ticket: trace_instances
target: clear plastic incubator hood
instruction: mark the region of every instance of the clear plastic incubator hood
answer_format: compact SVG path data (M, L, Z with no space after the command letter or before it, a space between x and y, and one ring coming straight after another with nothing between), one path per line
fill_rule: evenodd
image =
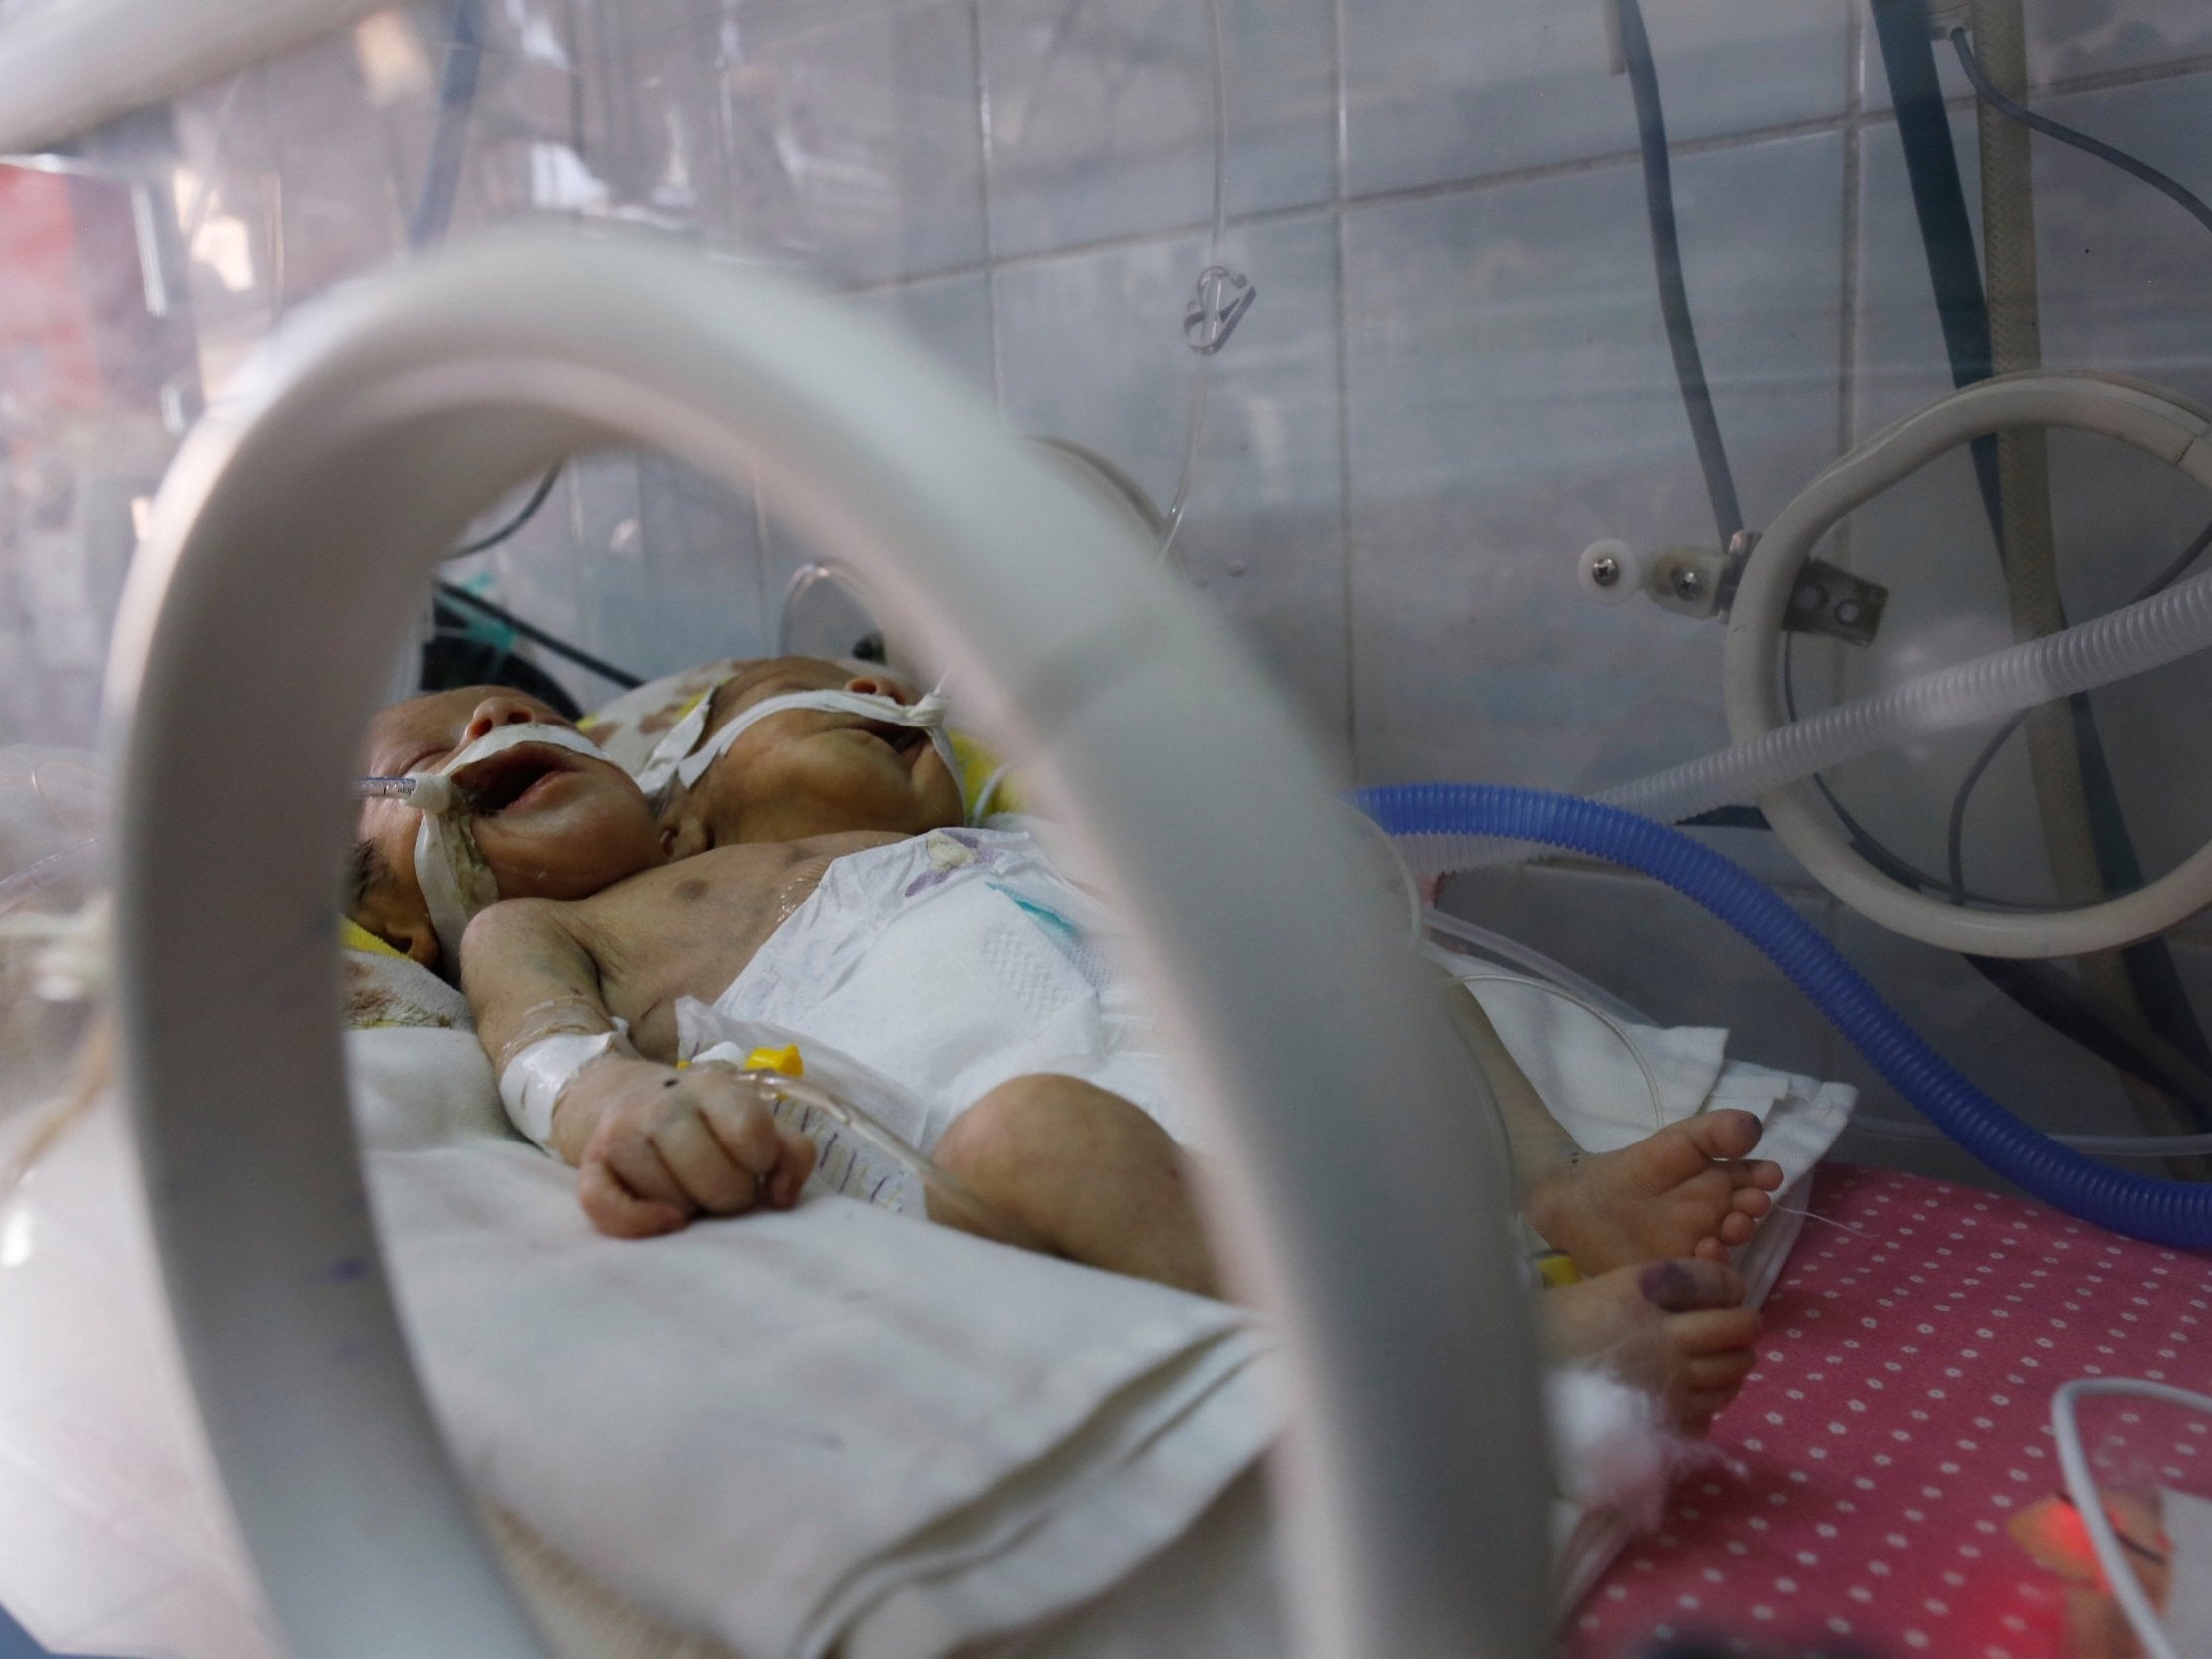
M2178 0L0 0L0 1651L221 1659L510 1654L823 1659L1964 1653L1998 1659L2212 1651L2212 12Z

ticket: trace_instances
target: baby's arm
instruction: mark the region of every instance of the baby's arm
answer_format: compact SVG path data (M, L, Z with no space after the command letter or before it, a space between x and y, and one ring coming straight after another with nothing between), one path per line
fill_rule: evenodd
M462 943L462 976L482 1045L502 1080L502 1095L514 1114L533 1051L553 1039L609 1039L556 1089L547 1124L519 1126L579 1170L579 1200L596 1227L615 1236L642 1237L681 1229L697 1214L737 1214L765 1202L779 1209L793 1206L815 1162L812 1141L776 1125L756 1082L723 1066L676 1069L637 1057L607 1009L601 974L603 953L580 905L513 899L491 906L472 922ZM560 1056L555 1046L540 1050L540 1058Z

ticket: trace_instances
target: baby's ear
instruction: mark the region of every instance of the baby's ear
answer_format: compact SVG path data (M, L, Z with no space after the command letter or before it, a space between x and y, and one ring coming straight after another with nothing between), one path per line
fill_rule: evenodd
M435 971L440 969L441 948L426 907L418 900L408 903L395 882L378 883L353 902L348 912L351 920L419 964Z

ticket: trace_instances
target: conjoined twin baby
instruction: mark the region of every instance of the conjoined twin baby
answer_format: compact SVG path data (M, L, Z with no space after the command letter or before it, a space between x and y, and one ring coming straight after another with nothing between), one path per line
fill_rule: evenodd
M1200 1294L1221 1294L1192 1188L1204 1175L1204 1132L1110 948L1112 917L1063 874L1029 828L965 828L961 787L932 709L894 679L813 658L754 662L721 683L663 742L639 782L540 702L493 687L438 693L385 709L372 723L364 760L373 775L441 778L435 789L363 802L348 910L356 923L463 988L516 1128L577 1169L582 1210L602 1232L634 1239L800 1200L818 1163L815 1141L791 1122L773 1079L735 1065L727 1031L769 1030L900 1088L915 1108L898 1128L950 1181L925 1193L930 1219ZM1439 977L1438 988L1507 1119L1526 1223L1583 1275L1542 1295L1548 1337L1561 1357L1598 1359L1661 1397L1677 1427L1701 1433L1753 1368L1757 1319L1727 1258L1769 1208L1780 1169L1752 1156L1761 1127L1747 1112L1709 1111L1615 1152L1585 1156L1545 1108L1471 996ZM1357 1156L1358 1122L1349 1117L1345 1155Z

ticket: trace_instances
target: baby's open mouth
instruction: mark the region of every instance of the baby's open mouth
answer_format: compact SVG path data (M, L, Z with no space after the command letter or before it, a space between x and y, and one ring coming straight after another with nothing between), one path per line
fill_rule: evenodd
M854 727L883 742L901 757L910 756L915 750L928 742L928 732L918 727L898 726L883 722L863 721Z
M549 779L574 771L573 757L563 750L543 744L526 743L460 767L452 774L469 812L475 816L498 816Z

